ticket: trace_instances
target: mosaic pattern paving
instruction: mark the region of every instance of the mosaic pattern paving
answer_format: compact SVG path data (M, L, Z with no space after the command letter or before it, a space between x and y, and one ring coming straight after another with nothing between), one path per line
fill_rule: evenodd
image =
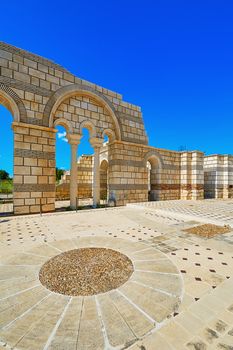
M217 200L209 199L211 200L195 201L190 200L188 201L178 200L170 201L150 202L131 204L128 206L140 206L156 210L157 213L162 214L170 214L174 219L174 214L176 214L176 219L182 219L188 216L193 216L202 220L207 220L214 223L216 222L226 224L233 225L233 200Z
M182 202L173 201L152 203L153 206L114 208L52 214L5 218L0 219L0 349L12 349L11 342L15 342L14 350L43 350L47 349L60 350L115 350L119 348L117 344L131 350L207 350L232 350L233 338L233 231L209 239L186 233L182 230L197 226L204 223L229 224L222 221L223 207L230 208L225 210L225 214L229 219L233 200L196 201L195 208L192 201ZM73 297L56 294L43 287L38 280L38 274L42 265L51 258L63 252L87 246L87 241L90 248L95 246L116 249L131 258L134 247L142 247L133 260L134 272L129 280L118 289L107 293L84 297ZM157 309L158 302L151 304L152 296L157 296L168 297L167 302L173 298L174 303L169 316L160 322L159 316L162 309ZM175 288L174 280L178 275L181 286L180 290ZM144 286L150 281L152 289L148 293L144 293ZM118 242L126 242L124 248ZM156 252L156 258L149 255ZM164 209L154 209L155 205ZM202 211L197 208L203 206L203 217ZM154 307L157 313L151 314ZM170 268L176 268L174 274ZM135 303L138 297L140 304ZM189 214L183 214L187 210Z
M0 338L9 345L21 349L55 349L59 344L61 337L66 338L66 348L91 349L117 348L122 349L133 343L139 338L145 335L159 325L172 314L177 311L181 301L182 285L181 277L178 270L165 254L143 243L135 243L120 239L87 236L70 240L63 240L37 246L28 251L3 260L0 269L0 276L2 280L0 290L1 325ZM118 288L106 293L90 297L79 296L75 297L68 297L64 295L53 293L40 284L38 276L42 264L53 256L58 257L57 253L68 252L74 248L78 250L85 247L101 247L117 249L121 254L126 254L134 264L134 271L129 280Z

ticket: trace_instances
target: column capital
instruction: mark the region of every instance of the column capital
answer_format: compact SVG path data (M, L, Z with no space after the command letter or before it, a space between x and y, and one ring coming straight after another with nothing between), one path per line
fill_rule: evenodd
M101 138L93 137L91 138L90 139L90 143L93 148L99 148L103 146L103 144L104 140Z
M66 136L68 140L69 144L79 145L80 141L82 137L82 135L78 134L72 134L68 133Z

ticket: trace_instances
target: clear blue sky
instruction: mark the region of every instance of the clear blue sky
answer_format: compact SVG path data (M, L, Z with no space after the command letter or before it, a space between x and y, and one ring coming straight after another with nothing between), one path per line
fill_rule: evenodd
M64 1L42 0L38 1L12 0L1 2L0 21L1 25L0 40L7 42L51 59L59 63L78 76L123 94L125 100L141 106L150 144L157 147L178 150L181 145L190 150L199 149L208 153L233 153L232 131L233 125L233 0L194 0L167 0L142 1L134 0ZM12 152L7 155L8 142L6 139L10 129L10 118L0 109L1 140L0 147L0 166L9 169ZM57 157L58 166L69 168L69 146L59 138ZM90 152L87 143L83 143L81 153Z

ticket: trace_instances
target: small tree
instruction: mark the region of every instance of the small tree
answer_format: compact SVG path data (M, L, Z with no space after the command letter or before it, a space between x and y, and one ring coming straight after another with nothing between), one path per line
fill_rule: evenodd
M10 178L9 173L6 171L1 169L0 172L0 180L9 180Z
M64 172L64 170L62 169L56 168L56 181L60 181L62 176L63 176Z

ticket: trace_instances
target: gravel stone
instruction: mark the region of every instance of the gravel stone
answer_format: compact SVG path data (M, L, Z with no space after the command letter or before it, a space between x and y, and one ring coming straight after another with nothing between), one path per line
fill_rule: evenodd
M205 224L197 226L188 229L182 230L185 232L198 235L199 236L207 238L210 238L216 235L223 234L230 232L232 230L230 226L226 225L224 226L220 226L212 224Z
M41 284L51 291L66 295L75 296L82 296L93 295L106 292L117 288L126 282L130 277L134 271L132 262L127 256L115 250L104 248L81 248L65 252L54 257L47 261L42 267L39 273L39 277Z

